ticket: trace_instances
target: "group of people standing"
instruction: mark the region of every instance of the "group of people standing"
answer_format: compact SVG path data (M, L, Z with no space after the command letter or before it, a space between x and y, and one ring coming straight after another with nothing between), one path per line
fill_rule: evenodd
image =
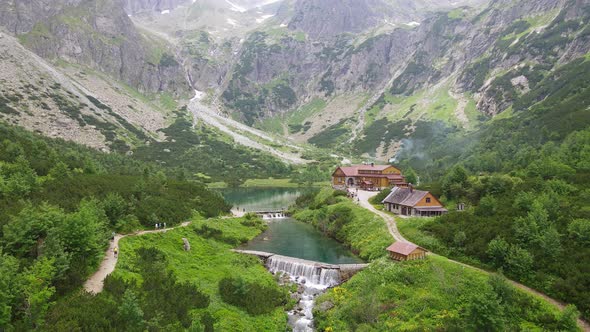
M347 190L347 197L353 200L353 202L357 202L358 203L360 202L360 198L358 196L358 188L354 189L356 190L348 189Z

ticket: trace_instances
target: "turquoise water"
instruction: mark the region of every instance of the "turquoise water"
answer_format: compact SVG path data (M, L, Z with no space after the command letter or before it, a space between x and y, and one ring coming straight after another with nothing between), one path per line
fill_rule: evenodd
M332 264L347 264L364 263L361 259L355 256L342 244L324 235L309 224L298 221L291 218L270 220L268 230L238 249L262 251L281 255Z

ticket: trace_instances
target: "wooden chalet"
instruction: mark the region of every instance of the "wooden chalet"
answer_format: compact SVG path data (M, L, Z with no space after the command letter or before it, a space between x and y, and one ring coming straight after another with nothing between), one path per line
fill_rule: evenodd
M426 258L427 250L416 245L412 243L406 242L396 242L387 248L391 259L399 261L407 261L421 259Z
M393 213L406 216L429 217L439 216L448 212L448 210L444 208L441 202L433 195L427 191L415 190L411 185L407 188L403 188L397 187L393 188L391 192L382 202L386 210Z
M390 165L380 165L371 164L367 165L358 165L342 167L337 168L332 175L332 184L334 187L347 188L351 187L365 189L369 190L380 189L396 186L407 186L405 179L399 169Z

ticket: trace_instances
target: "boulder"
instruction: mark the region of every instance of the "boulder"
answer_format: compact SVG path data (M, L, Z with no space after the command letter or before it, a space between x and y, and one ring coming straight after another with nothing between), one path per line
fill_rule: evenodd
M334 308L334 304L330 301L327 301L322 303L318 306L317 307L320 312L324 312L329 310L333 308Z
M183 243L184 243L183 247L184 251L190 251L190 244L187 238L182 238Z

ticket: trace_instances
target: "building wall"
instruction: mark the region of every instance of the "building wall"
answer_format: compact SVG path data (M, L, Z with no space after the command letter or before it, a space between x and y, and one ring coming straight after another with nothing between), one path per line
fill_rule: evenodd
M414 260L421 259L425 258L426 254L426 251L420 248L417 248L408 255L407 260Z
M345 177L333 176L332 179L332 184L335 185L345 185Z
M426 257L426 251L420 248L417 248L408 255L406 256L398 253L390 252L389 254L391 259L399 261L406 261L422 259Z
M392 166L390 166L381 173L384 174L401 174L401 171L398 169Z
M338 186L345 185L345 176L343 171L339 168L333 173L332 178L332 184Z
M433 195L430 193L429 193L423 197L415 206L422 207L428 207L439 206L443 206L441 202ZM430 198L430 203L427 202L427 198Z
M388 187L389 183L387 178L377 178L369 176L358 176L357 178L356 176L357 183L359 183L363 181L369 181L373 183L374 187L383 188L384 188Z
M395 214L402 215L402 210L403 206L390 203L384 203L385 205L385 210L391 212ZM405 215L416 217L421 217L420 212L415 209L411 207L406 207L406 209L410 211L408 215L408 213ZM437 206L439 205L434 205Z
M397 205L389 203L385 203L386 207L385 205L387 211L397 214L401 214L401 206L399 205L398 204L396 209L395 206Z

